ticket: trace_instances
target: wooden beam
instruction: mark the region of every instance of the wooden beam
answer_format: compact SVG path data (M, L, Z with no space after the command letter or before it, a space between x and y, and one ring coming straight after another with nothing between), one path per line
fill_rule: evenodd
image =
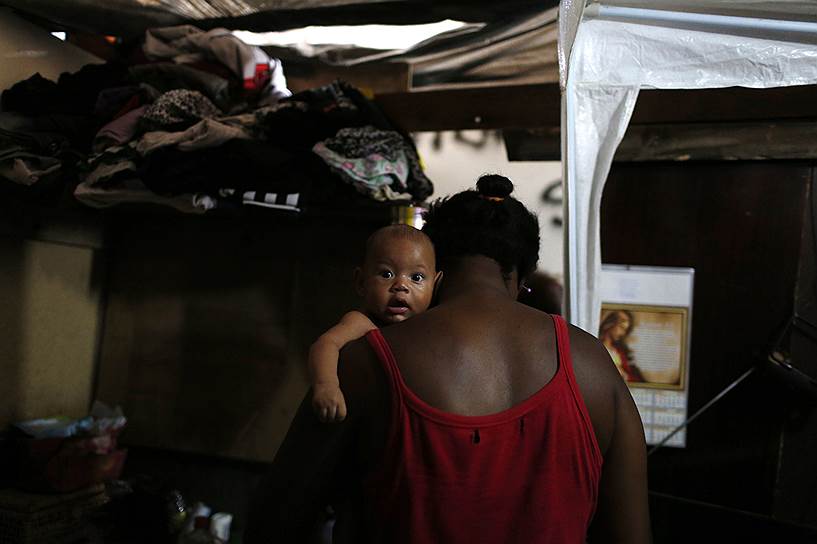
M679 90L641 90L630 124L692 123L697 122L734 122L785 119L817 118L817 85L756 89L736 87L717 89Z
M287 86L293 93L326 85L337 79L341 79L356 87L369 96L379 93L403 93L408 91L410 87L410 69L408 64L395 62L361 66L340 67L324 66L319 67L306 65L286 73Z
M622 162L720 160L772 160L817 159L817 119L803 121L720 123L659 124L640 124L630 125L613 159ZM510 161L559 161L561 152L559 127L503 131L508 157Z
M740 123L702 123L678 125L634 125L629 128L615 155L614 160L631 162L640 161L728 160L774 160L817 159L817 119L806 122L799 121Z
M458 88L379 94L374 99L390 118L402 129L410 132L473 129L528 129L558 126L560 122L560 92L557 84L514 85L474 88ZM764 89L737 88L686 90L643 90L640 94L631 120L632 124L713 123L811 119L817 118L817 85Z
M527 128L556 125L560 123L560 92L557 84L538 84L534 85L446 89L382 94L375 96L375 101L395 124L403 130L409 132L476 129Z

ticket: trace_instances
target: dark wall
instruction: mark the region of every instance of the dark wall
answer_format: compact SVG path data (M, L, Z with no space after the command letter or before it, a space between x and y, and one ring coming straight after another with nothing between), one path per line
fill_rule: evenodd
M817 412L814 408L817 397L817 379L804 386L800 380L787 399L789 410L782 436L780 467L775 504L775 516L797 523L814 523L817 518L817 471L802 468L814 466L815 453L817 449ZM813 378L817 377L817 195L815 189L816 168L812 173L812 182L809 192L808 210L804 224L795 303L797 323L790 331L790 354L792 366Z
M367 234L380 224L342 220L281 220L262 215L239 218L161 216L149 217L132 215L118 218L112 229L110 277L97 392L99 398L122 406L130 421L122 438L125 444L263 462L271 461L308 386L305 358L309 346L316 337L358 304L352 282L354 265L358 264Z
M696 270L690 360L689 415L697 410L764 357L780 329L792 315L801 256L801 243L812 164L800 162L724 162L716 163L667 163L615 164L609 176L602 204L602 257L603 263L691 267ZM774 506L781 496L781 441L791 412L786 391L761 370L756 372L689 426L685 449L662 448L649 458L649 475L656 542L681 541L708 520L719 519L724 536L742 531L769 531L774 535L783 530L779 519L791 521ZM797 470L814 477L817 466L798 466ZM799 521L817 525L817 518Z

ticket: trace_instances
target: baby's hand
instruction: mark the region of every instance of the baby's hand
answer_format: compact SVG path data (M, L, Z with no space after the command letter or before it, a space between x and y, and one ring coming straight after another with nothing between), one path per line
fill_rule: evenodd
M347 414L347 410L344 397L338 385L329 383L319 383L314 385L312 404L314 410L320 421L325 423L339 421L343 421Z

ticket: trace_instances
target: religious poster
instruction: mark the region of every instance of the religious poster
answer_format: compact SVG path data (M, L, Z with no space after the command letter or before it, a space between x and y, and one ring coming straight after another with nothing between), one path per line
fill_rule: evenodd
M665 446L685 447L686 442L685 428L677 429L686 420L690 368L689 355L694 270L681 268L603 265L600 286L602 305L597 334L629 388L640 414L648 444L658 444L666 439Z
M620 374L631 387L651 387L665 389L683 390L684 386L687 336L687 309L668 306L646 305L612 304L602 304L600 324L598 336L607 349Z

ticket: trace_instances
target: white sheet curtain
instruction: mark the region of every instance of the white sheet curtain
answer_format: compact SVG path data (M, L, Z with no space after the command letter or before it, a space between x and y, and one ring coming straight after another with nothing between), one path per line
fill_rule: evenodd
M601 303L598 296L601 250L600 246L599 217L602 193L615 151L624 135L641 89L698 89L736 86L766 88L817 83L817 22L812 21L813 4L786 0L771 2L640 2L623 0L609 4L592 4L581 10L571 1L562 1L560 19L560 72L563 76L562 87L563 180L566 197L565 261L566 313L572 323L595 334L597 330ZM700 13L646 9L670 4L680 8L693 3ZM783 10L784 5L793 9L790 15Z

